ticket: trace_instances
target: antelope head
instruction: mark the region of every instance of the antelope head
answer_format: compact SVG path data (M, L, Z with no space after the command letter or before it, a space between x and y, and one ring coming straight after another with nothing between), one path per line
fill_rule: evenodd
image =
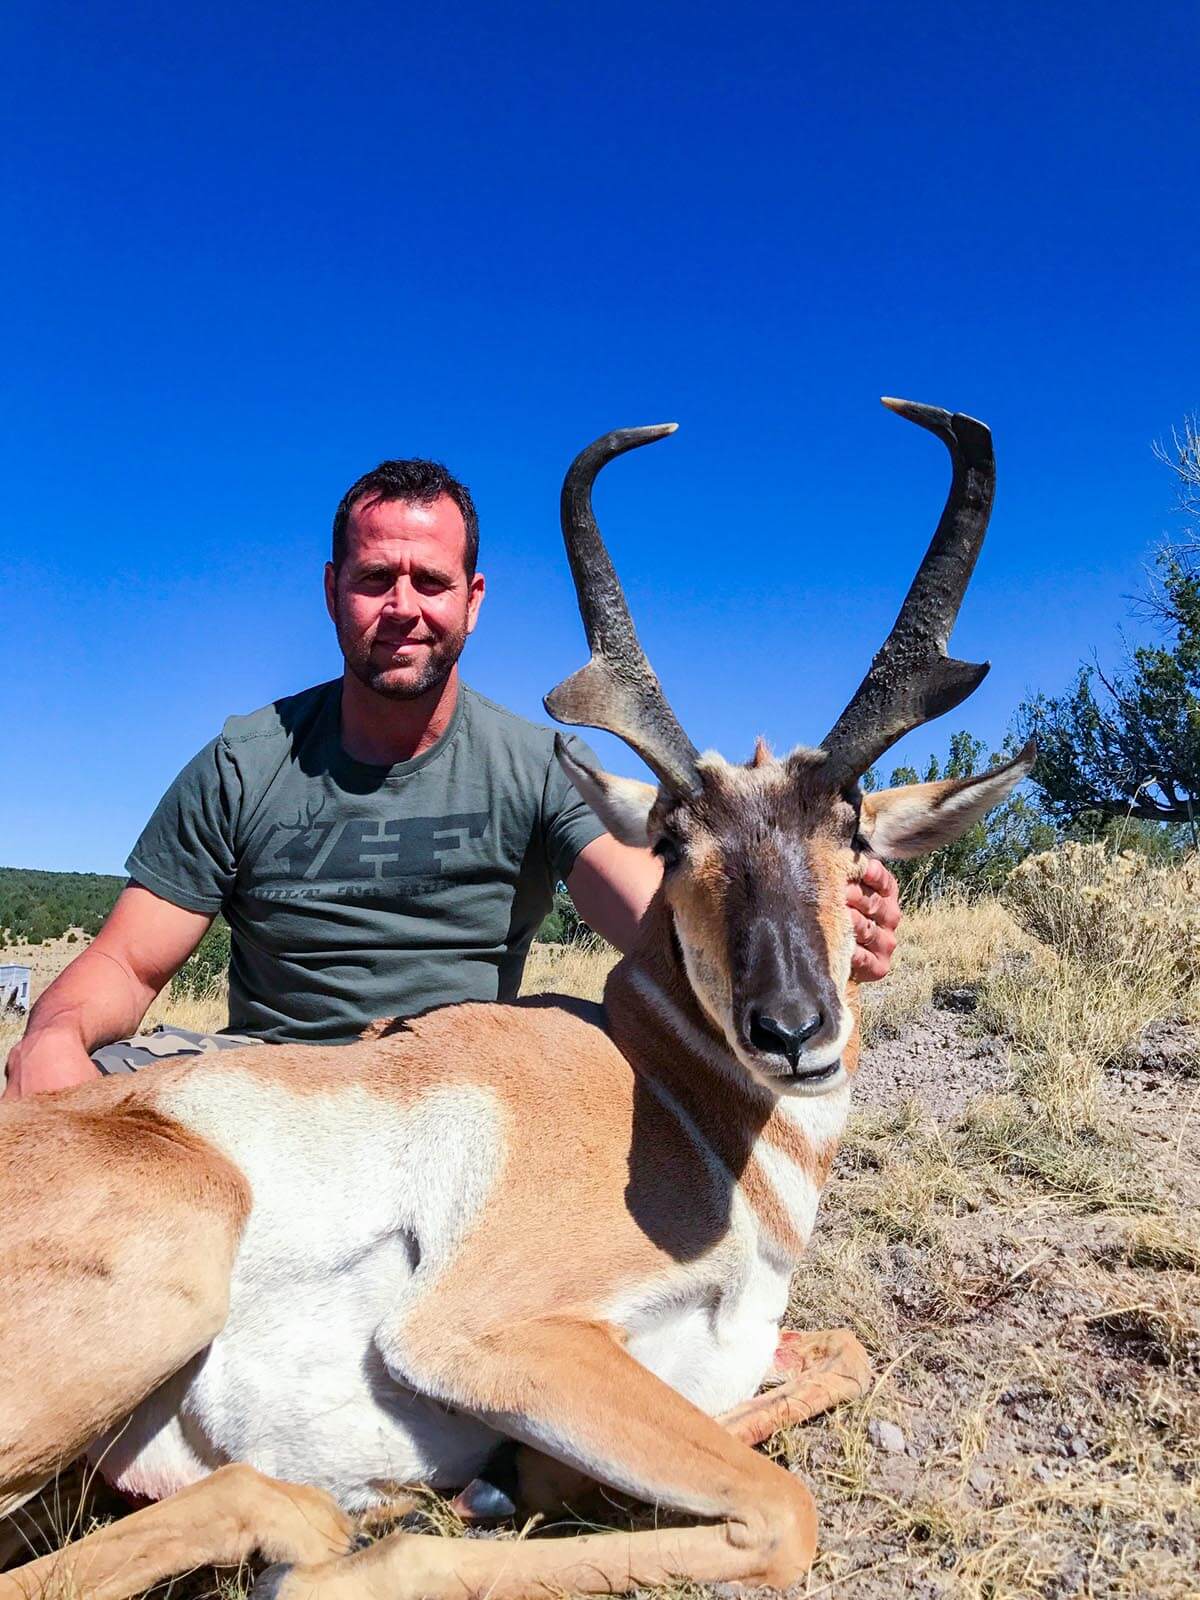
M844 887L868 855L908 859L956 839L1029 773L1035 754L1031 743L1013 760L978 776L863 793L859 779L904 734L960 704L990 669L949 658L947 642L984 538L995 487L990 430L970 417L904 401L884 400L891 409L942 438L953 459L953 479L943 515L895 623L851 701L822 742L775 760L761 739L750 762L735 766L714 753L700 754L678 723L637 638L624 596L591 509L591 489L598 471L617 455L670 434L675 424L611 432L582 451L567 473L561 497L564 535L591 654L589 663L545 697L546 710L558 721L610 730L637 751L659 780L653 785L609 774L579 760L559 737L556 755L578 791L616 839L653 850L663 861L662 900L690 987L701 1010L751 1076L778 1093L820 1094L843 1082L842 1056L854 1026L849 996L853 936Z

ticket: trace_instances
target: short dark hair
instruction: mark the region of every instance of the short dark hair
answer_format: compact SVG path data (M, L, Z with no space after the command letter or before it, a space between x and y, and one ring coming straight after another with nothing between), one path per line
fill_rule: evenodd
M365 499L374 502L402 501L418 504L430 504L444 495L453 501L461 513L466 533L465 570L469 579L475 575L478 558L479 531L478 516L470 491L440 463L420 458L386 460L361 477L346 491L335 513L332 530L332 565L338 569L346 553L346 534L352 509Z

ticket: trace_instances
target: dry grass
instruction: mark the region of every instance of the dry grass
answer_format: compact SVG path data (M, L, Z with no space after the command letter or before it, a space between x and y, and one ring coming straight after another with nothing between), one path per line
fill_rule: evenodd
M1140 1175L1143 1194L1133 1192L1122 1149L1084 1152L1049 1133L1035 1108L1008 1097L944 1125L911 1103L859 1121L827 1192L816 1236L795 1281L788 1319L801 1326L850 1325L873 1354L879 1381L864 1402L776 1440L776 1452L813 1481L822 1515L823 1546L807 1592L840 1592L876 1600L902 1593L972 1600L1073 1595L1181 1600L1200 1594L1200 1407L1195 1378L1200 1358L1200 1302L1195 1217L1169 1172ZM897 1456L875 1444L872 1426L881 1420L899 1426L907 1448ZM1121 1215L1149 1201L1165 1214L1124 1220ZM1194 1205L1197 1151L1189 1150Z
M913 910L905 916L900 942L888 981L862 988L864 1044L869 1045L881 1038L895 1037L929 1005L938 991L978 986L1002 959L1030 948L1031 944L999 901L993 898L970 900L948 895L928 907Z
M564 944L534 944L527 963L522 986L522 994L560 993L595 1001L601 1000L606 979L618 958L617 951L596 936L586 935Z
M1159 1188L1133 1143L1110 1129L1106 1139L1085 1123L1067 1135L1037 1110L1014 1095L977 1103L963 1121L958 1147L962 1159L974 1158L999 1173L1033 1179L1041 1189L1077 1210L1126 1211L1157 1211L1163 1207Z
M1194 1019L1200 1011L1200 861L1167 868L1130 853L1112 854L1099 845L1073 845L1030 858L1011 875L1003 897L1013 917L1039 945L1026 958L1001 964L986 977L980 1002L991 1025L1014 1040L1019 1082L1062 1130L1097 1121L1104 1068L1123 1053L1151 1021L1174 1016Z

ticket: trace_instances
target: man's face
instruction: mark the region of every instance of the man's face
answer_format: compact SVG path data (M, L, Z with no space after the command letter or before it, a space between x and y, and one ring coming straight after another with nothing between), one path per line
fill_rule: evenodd
M464 568L466 533L461 513L450 497L442 496L427 505L397 501L357 503L350 512L344 558L336 572L331 563L325 569L326 601L348 669L367 687L392 699L414 699L438 687L447 679L475 625L485 586L482 574L469 579Z

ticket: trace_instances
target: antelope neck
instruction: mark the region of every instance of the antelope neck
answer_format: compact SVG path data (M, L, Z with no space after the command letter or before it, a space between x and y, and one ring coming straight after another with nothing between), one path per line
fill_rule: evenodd
M781 1099L751 1079L703 1010L690 985L672 928L669 909L656 900L647 912L638 946L611 972L605 991L607 1025L614 1041L638 1074L656 1086L681 1110L745 1196L760 1225L775 1244L775 1252L793 1261L803 1253L819 1193L836 1149L847 1095L844 1091L836 1108L812 1099Z

